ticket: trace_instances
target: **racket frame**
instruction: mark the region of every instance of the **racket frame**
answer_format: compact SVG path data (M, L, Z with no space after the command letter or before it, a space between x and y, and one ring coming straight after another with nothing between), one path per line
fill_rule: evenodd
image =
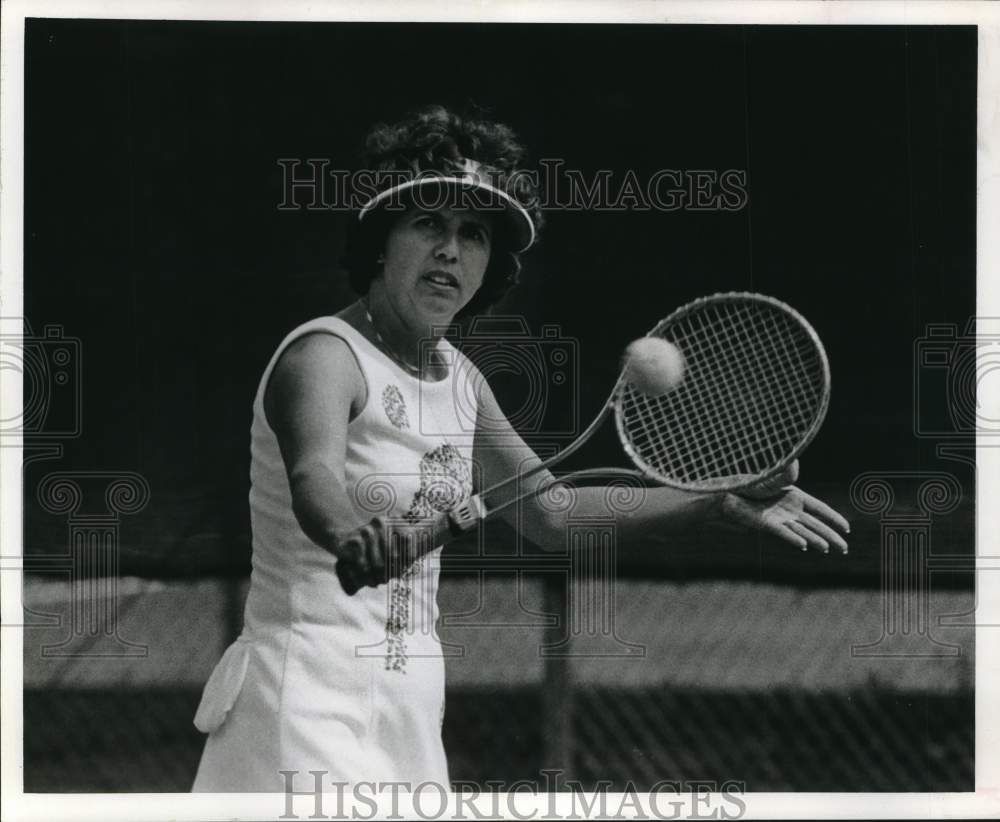
M661 485L687 491L716 492L739 490L768 481L779 474L801 455L815 437L824 422L829 406L831 391L831 378L828 357L817 332L801 313L777 298L752 292L721 292L696 299L680 307L659 322L648 332L647 337L660 337L663 329L675 325L694 312L703 310L706 306L728 303L758 303L777 309L795 321L809 338L817 355L822 375L821 402L813 414L810 426L790 453L768 470L754 474L741 474L695 482L679 481L649 465L636 450L625 430L622 407L627 386L623 373L616 383L608 404L613 407L617 433L623 448L630 459L644 477Z

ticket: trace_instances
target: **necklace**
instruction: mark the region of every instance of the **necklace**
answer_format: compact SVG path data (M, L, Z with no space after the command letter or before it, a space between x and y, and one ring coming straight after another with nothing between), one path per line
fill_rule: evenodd
M383 338L373 320L370 310L370 305L366 296L361 301L365 311L366 320L372 329L383 351L388 354L390 358L408 372L415 375L420 375L421 368L406 361L396 353L392 347Z

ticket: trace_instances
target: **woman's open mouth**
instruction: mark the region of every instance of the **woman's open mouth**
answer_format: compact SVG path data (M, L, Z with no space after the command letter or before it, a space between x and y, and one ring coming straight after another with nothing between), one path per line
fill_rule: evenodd
M423 275L423 279L427 282L439 288L446 289L457 289L459 284L457 278L451 273L441 270L434 270Z

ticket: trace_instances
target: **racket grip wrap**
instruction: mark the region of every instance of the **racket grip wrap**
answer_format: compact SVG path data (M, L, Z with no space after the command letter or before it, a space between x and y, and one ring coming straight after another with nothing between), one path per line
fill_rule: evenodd
M452 509L448 514L449 529L453 537L458 537L475 527L485 518L485 508L478 495L473 495L468 500Z

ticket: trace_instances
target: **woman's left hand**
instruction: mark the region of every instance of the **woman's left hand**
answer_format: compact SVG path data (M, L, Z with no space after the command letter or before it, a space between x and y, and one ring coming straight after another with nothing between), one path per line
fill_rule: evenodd
M724 519L734 524L771 534L803 550L812 547L829 554L831 544L846 555L849 546L844 538L851 530L846 519L827 504L792 485L784 484L780 488L770 483L766 486L754 487L739 493L727 493L723 499L722 510ZM781 479L783 483L797 478L798 467L796 463Z

